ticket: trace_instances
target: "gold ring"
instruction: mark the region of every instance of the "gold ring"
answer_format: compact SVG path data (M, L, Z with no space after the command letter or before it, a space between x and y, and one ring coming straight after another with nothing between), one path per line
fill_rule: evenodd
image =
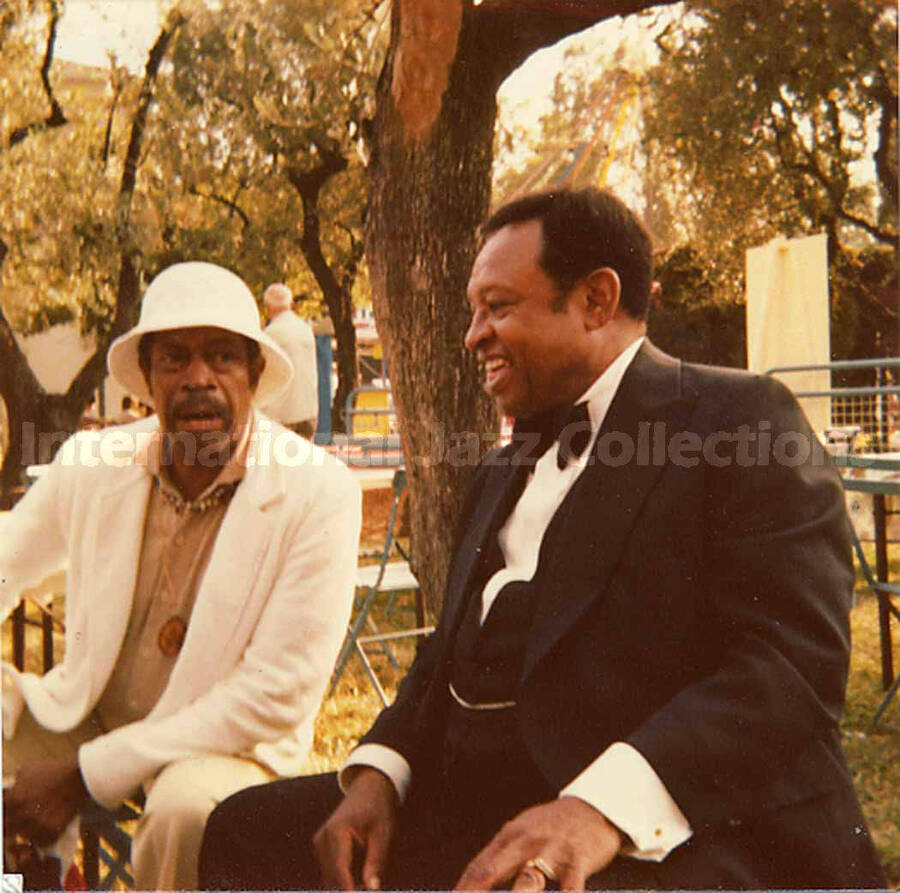
M530 868L534 868L544 876L547 880L556 882L558 878L555 872L541 855L528 860L523 867Z

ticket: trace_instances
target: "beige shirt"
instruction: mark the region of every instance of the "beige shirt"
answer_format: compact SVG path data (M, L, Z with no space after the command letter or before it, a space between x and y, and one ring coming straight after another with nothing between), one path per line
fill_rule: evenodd
M197 593L233 492L245 474L249 427L230 459L212 484L191 503L186 503L172 484L160 460L160 448L150 448L147 469L154 479L148 502L134 595L128 625L114 669L96 708L98 718L107 732L143 718L152 710L167 685L189 622Z

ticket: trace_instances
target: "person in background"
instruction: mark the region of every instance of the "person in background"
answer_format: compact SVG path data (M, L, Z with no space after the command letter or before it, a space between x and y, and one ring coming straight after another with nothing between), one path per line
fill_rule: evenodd
M287 389L277 398L263 408L264 414L310 440L315 432L318 414L318 380L316 360L315 338L311 326L293 312L293 296L285 284L275 283L267 288L263 296L264 311L269 321L265 331L282 349L288 356L294 368L294 377Z

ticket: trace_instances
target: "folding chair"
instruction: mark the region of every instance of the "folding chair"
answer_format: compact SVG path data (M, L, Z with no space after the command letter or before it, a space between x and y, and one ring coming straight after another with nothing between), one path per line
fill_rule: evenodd
M64 632L64 625L53 616L52 604L41 599L23 598L10 615L12 643L12 663L18 670L23 671L25 667L25 656L26 646L25 635L27 626L40 626L42 635L42 660L43 672L48 672L54 665L54 645L53 636L54 628ZM27 608L30 604L36 607L40 613L39 620L28 616Z
M85 884L89 890L111 890L119 883L132 888L135 883L130 869L131 835L122 827L122 823L137 820L141 817L144 798L142 794L130 800L126 800L116 811L110 811L92 801L80 812L80 834L82 846L82 871Z
M81 863L81 879L89 890L112 890L118 883L132 888L134 883L130 868L131 836L120 823L139 819L144 797L140 795L131 801L126 801L118 810L110 811L92 801L80 813ZM28 625L41 627L42 662L45 673L53 668L55 660L53 636L54 628L63 633L66 627L53 613L48 590L41 588L22 600L10 616L13 648L13 663L20 670L24 670L26 647L25 632ZM40 613L39 620L29 616L29 607L36 607ZM78 886L77 872L73 878L67 877L63 882L71 880Z
M393 496L385 541L378 563L358 569L356 587L365 592L355 618L349 627L346 639L338 658L329 694L333 694L351 656L355 652L360 658L366 672L383 704L387 706L388 700L380 681L363 646L376 643L396 669L397 664L388 643L404 638L429 634L434 628L424 624L424 608L418 582L410 570L408 557L397 540L395 534L399 505L407 484L405 469L397 469L392 480ZM390 598L386 606L386 614L393 609L396 597L400 592L411 590L416 592L416 626L410 629L387 633L380 632L371 616L371 611L379 594L390 593ZM400 554L401 560L390 560L394 548ZM364 625L371 630L371 635L361 635Z

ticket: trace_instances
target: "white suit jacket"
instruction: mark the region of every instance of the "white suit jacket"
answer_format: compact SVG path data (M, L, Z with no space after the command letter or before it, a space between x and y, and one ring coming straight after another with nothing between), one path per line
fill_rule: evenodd
M294 370L294 375L287 389L272 402L262 408L266 415L279 422L289 424L318 418L318 376L315 339L311 326L292 311L288 310L275 316L264 330L288 355Z
M249 447L247 472L226 513L196 599L185 642L161 698L146 719L122 727L81 746L78 760L91 795L103 805L113 806L171 761L206 753L251 755L281 775L296 773L312 739L312 725L348 622L352 600L361 515L360 488L347 468L320 449L258 414ZM0 610L8 614L22 590L66 565L66 657L42 678L4 665L3 733L10 738L25 702L40 725L59 733L77 726L95 706L114 667L129 618L151 481L145 462L148 441L159 425L155 417L123 427L77 434L62 447L49 470L32 487L0 528Z

